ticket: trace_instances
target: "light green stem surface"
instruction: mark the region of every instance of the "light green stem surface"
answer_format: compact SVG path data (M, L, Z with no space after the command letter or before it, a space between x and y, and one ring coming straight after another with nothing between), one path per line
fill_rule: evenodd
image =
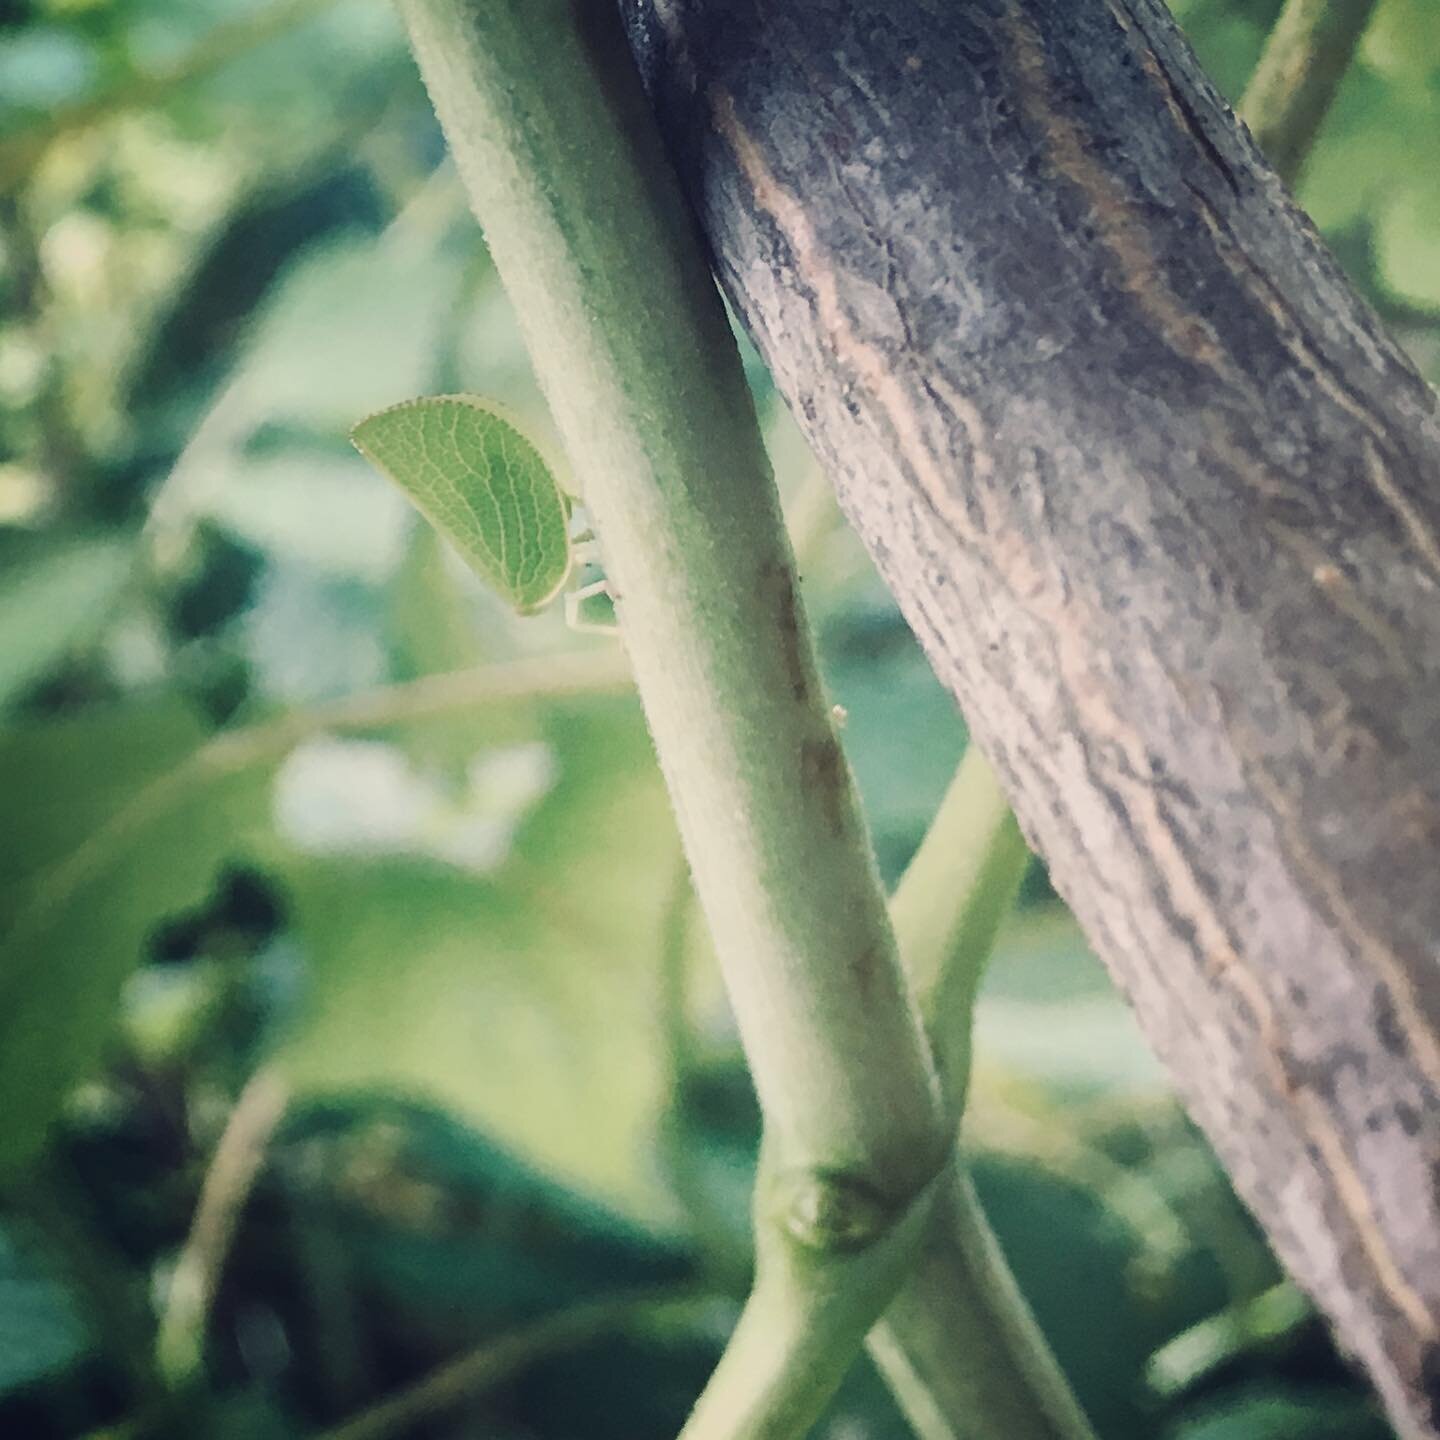
M869 1335L868 1348L919 1440L1087 1440L1091 1430L1021 1296L958 1157L939 1181L918 1260L906 1273L884 1317ZM1012 907L1031 856L993 770L979 749L970 745L923 841L891 899L890 910L901 952L928 1028L952 1123L959 1124L971 1066L971 1026L976 995L1000 925Z
M970 1066L972 1013L978 989L1000 925L1013 906L1031 855L995 774L979 748L971 744L966 751L923 842L907 868L889 906L907 974L926 1023L952 1122L962 1114Z
M905 986L849 774L823 699L774 488L732 335L659 141L613 8L546 0L401 0L400 8L459 171L511 299L597 532L636 681L739 1022L772 1141L789 1166L853 1171L903 1209L939 1164L936 1090L918 1015Z
M1287 0L1237 110L1259 145L1282 178L1291 184L1298 178L1363 33L1375 9L1377 0Z
M1091 1429L1021 1295L971 1185L957 1160L940 1182L918 1262L912 1264L882 1320L870 1333L867 1347L919 1440L1093 1440Z
M790 1178L763 1146L755 1194L756 1283L717 1369L682 1434L682 1440L791 1440L808 1434L852 1365L877 1314L911 1270L932 1208L932 1185L877 1241L818 1253L796 1242L788 1221L792 1206Z
M467 191L515 308L598 537L627 649L764 1111L768 1178L756 1194L761 1273L741 1330L687 1430L688 1436L800 1436L818 1416L898 1282L920 1238L925 1194L950 1147L918 1010L906 985L851 778L822 692L776 494L736 350L695 231L666 161L612 5L578 6L563 0L399 0L415 51Z

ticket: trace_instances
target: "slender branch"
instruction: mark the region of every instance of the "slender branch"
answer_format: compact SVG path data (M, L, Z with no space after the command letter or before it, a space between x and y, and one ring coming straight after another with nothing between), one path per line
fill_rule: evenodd
M1237 110L1281 178L1292 184L1298 179L1356 48L1376 6L1377 0L1287 0Z
M1282 1280L1257 1295L1210 1316L1176 1336L1152 1354L1146 1368L1146 1380L1151 1390L1167 1398L1183 1393L1246 1350L1279 1339L1317 1316L1308 1298L1288 1279Z
M715 1304L711 1297L674 1291L623 1295L585 1303L545 1317L501 1337L488 1339L471 1351L431 1373L421 1381L319 1436L317 1440L384 1440L410 1434L415 1427L514 1378L533 1365L617 1333L646 1330L683 1319Z
M481 710L532 700L627 692L632 686L628 660L610 645L560 655L504 661L467 669L428 675L412 681L364 690L219 735L198 754L196 763L211 771L233 771L281 754L310 736L331 732L379 729L455 713Z
M920 1440L1086 1440L1090 1429L1017 1287L957 1155L947 1170L925 1232L920 1260L909 1269L883 1318L869 1336L868 1349ZM971 1028L975 998L1000 924L1012 906L1031 857L998 780L980 749L970 745L930 827L891 901L890 912L913 988L920 1000L953 1124L963 1111L971 1063Z
M932 1213L921 1256L869 1339L869 1350L920 1440L1092 1440L1092 1432L1014 1280L971 1185L956 1162Z
M735 347L688 212L664 157L613 7L522 0L400 0L418 61L502 280L510 293L600 541L637 682L760 1097L771 1164L757 1198L760 1278L740 1333L686 1434L798 1436L817 1416L900 1277L921 1230L916 1217L948 1146L926 1042L901 969L848 767L823 698L778 503ZM758 1391L745 1354L775 1362ZM754 1353L757 1314L767 1341Z
M205 1176L190 1230L175 1265L157 1334L156 1349L160 1370L176 1388L194 1376L202 1359L209 1312L241 1214L262 1167L268 1143L284 1113L289 1097L287 1088L276 1073L262 1068L253 1074L230 1113Z
M1051 1116L1040 1116L992 1091L972 1094L964 1116L969 1146L1043 1166L1047 1170L1095 1193L1102 1205L1128 1228L1140 1252L1130 1265L1148 1275L1170 1273L1191 1247L1191 1238L1185 1222L1161 1187L1145 1172L1111 1157L1100 1145L1090 1141L1068 1106L1064 1126L1055 1124Z
M889 906L905 966L925 1020L944 1085L948 1112L958 1122L969 1076L971 1023L976 995L1000 925L1013 906L1031 855L992 768L977 746L968 747L923 842L907 868Z
M1089 1432L1024 1302L962 1170L949 1173L928 1225L919 1262L909 1265L890 1308L868 1338L869 1349L920 1440L1083 1437ZM924 1005L954 1116L962 1110L969 1067L970 1020L976 990L1000 922L1009 909L1031 858L992 771L978 748L970 747L889 907L907 969ZM687 1437L794 1433L789 1414L804 1414L812 1389L826 1392L837 1353L848 1365L848 1352L827 1328L818 1344L802 1286L766 1284L774 1272L761 1263L759 1287L747 1306L709 1398L693 1420ZM679 991L683 983L676 905L667 912L665 1023L677 1075L684 1069L687 1040ZM700 1224L706 1223L704 1197L690 1193L685 1203ZM762 1246L770 1232L761 1202L756 1227ZM772 1166L761 1160L760 1195L774 1179ZM1165 1211L1167 1240L1179 1224Z

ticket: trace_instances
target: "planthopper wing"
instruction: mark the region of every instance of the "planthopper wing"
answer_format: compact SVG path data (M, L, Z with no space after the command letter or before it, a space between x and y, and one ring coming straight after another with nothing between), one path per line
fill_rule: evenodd
M464 395L410 400L373 415L356 426L350 437L358 450L403 490L428 521L451 542L474 571L523 615L542 609L562 588L570 569L569 504L547 462L515 425L486 403Z

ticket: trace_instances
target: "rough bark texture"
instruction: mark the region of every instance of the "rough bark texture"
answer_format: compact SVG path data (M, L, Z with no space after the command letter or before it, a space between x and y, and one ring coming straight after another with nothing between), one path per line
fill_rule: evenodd
M1198 66L1159 0L623 0L635 49L724 282L904 611L1008 786L1024 826L1278 1250L1367 1367L1406 1436L1440 1436L1440 488L1436 398L1350 287Z

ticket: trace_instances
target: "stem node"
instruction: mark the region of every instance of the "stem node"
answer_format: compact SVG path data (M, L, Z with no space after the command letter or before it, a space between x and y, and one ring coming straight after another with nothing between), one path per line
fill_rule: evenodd
M772 1204L786 1234L805 1250L823 1255L852 1253L868 1248L890 1231L909 1205L883 1194L861 1176L842 1170L814 1168L784 1171L774 1178Z

